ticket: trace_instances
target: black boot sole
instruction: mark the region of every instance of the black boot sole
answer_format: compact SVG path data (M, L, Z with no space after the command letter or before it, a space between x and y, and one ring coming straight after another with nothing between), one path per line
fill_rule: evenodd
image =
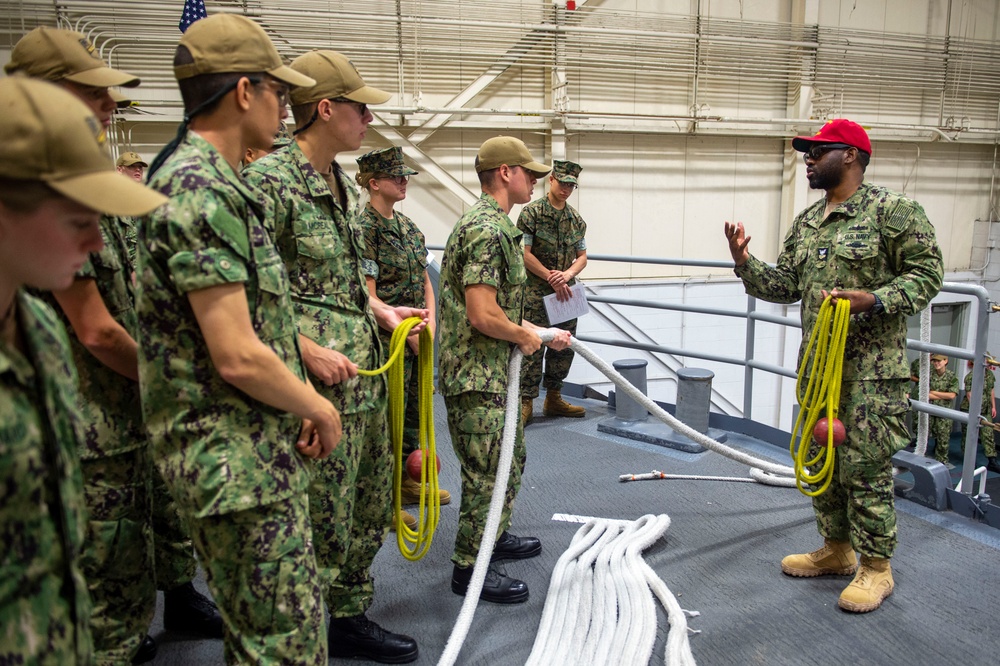
M329 658L360 658L365 659L379 663L392 664L396 664L409 663L415 661L419 656L419 650L417 647L411 652L398 655L383 655L362 650L358 650L339 652L335 652L332 648L328 646Z
M539 556L543 550L540 543L538 548L522 553L498 553L495 550L491 557L491 562L494 562L504 560L517 560L528 559Z
M511 595L507 594L501 595L492 594L483 590L480 594L480 600L500 604L516 604L526 602L529 597L529 591L525 591L523 594ZM458 585L454 581L452 584L452 591L459 596L466 596L467 590L467 586Z

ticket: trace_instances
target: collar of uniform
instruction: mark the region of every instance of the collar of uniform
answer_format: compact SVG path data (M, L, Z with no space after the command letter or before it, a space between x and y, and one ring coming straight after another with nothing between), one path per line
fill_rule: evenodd
M505 233L515 241L519 240L523 234L512 222L508 214L503 211L496 199L486 192L482 192L480 198L478 205L486 205L494 209L502 215L503 222L501 227Z
M286 149L302 176L302 180L305 184L311 198L328 197L336 204L337 197L331 191L326 179L316 170L299 146L297 141L293 140ZM347 181L343 171L335 160L332 164L333 172L337 179L345 189L351 186Z
M852 218L857 216L859 211L864 205L870 193L871 186L866 183L862 183L860 187L847 199L839 204L830 211L830 214L838 213L842 215L846 218ZM810 213L808 221L812 227L818 227L825 223L824 213L826 205L825 197L820 199L809 209Z
M248 186L244 180L229 164L217 149L209 142L195 132L189 129L184 142L188 144L205 158L204 162L223 180L238 190L260 216L264 209L261 199L261 195L255 190Z
M46 344L36 345L35 337L26 333L23 337L27 348L25 353L15 349L9 349L4 345L0 345L0 374L12 373L17 382L27 387L33 386L35 373L34 367L29 359L33 357L43 363L47 361L46 357L47 347L54 346ZM14 306L19 328L25 332L40 330L39 324L35 309L40 302L29 295L22 289L17 292ZM59 345L54 345L55 350L59 350ZM50 367L58 367L57 364Z

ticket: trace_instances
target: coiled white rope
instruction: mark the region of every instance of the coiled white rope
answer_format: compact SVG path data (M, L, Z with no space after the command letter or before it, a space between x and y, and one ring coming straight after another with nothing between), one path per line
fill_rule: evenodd
M644 664L649 662L656 639L656 609L653 596L660 600L667 614L670 626L665 651L665 663L671 666L691 666L695 664L688 640L687 617L698 613L683 611L665 584L641 557L641 553L664 534L670 523L668 515L646 515L633 522L593 518L580 528L554 569L537 635L526 666L554 666Z
M505 425L493 494L479 551L463 604L438 666L453 666L468 634L478 603L495 543L512 462L514 443L520 415L520 370L523 353L514 346L508 365L508 389L506 400ZM718 442L691 428L668 413L630 383L609 364L576 338L571 338L571 348L615 383L619 388L676 431L709 449L736 461L751 466L750 475L755 480L765 484L794 487L794 470L790 467L766 461ZM616 626L615 614L621 615L621 607L610 603L611 591L604 589L593 594L594 608L605 614L598 624L602 636L606 631L615 636L614 630L603 628ZM641 663L619 659L611 644L601 640L594 661L584 658L576 663L603 663L595 659L614 655L615 663ZM666 588L649 582L654 592L667 609L672 629L683 614L679 607L671 609L662 594ZM604 572L613 566L623 581L625 573L620 563L612 566L610 552L606 563L603 556L595 564L595 571ZM551 341L558 329L538 331L543 342ZM690 662L667 662L685 665L694 663L692 658ZM634 598L625 590L624 599ZM656 577L650 568L648 574ZM664 596L672 598L667 590ZM683 645L677 649L684 653ZM614 595L620 590L616 585ZM655 636L655 613L653 631ZM601 580L610 580L602 575Z

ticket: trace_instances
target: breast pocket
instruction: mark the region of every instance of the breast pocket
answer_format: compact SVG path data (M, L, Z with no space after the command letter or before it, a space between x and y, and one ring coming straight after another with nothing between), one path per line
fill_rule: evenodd
M289 295L290 285L285 268L277 254L272 254L261 261L259 260L256 267L259 292L255 318L255 327L261 340L273 340L295 334L296 328L293 319L292 305Z
M341 240L336 234L324 233L296 237L298 259L293 278L297 293L304 295L323 295L343 290L344 281L335 279L342 262L345 249Z
M860 240L849 240L838 243L834 250L837 262L836 270L840 285L844 287L868 287L879 284L881 269L879 242L877 237Z

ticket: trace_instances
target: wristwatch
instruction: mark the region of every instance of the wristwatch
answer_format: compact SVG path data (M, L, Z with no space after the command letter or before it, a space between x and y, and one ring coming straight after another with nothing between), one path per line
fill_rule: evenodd
M870 310L871 314L881 314L885 312L885 308L883 303L877 294L873 294L875 301Z

